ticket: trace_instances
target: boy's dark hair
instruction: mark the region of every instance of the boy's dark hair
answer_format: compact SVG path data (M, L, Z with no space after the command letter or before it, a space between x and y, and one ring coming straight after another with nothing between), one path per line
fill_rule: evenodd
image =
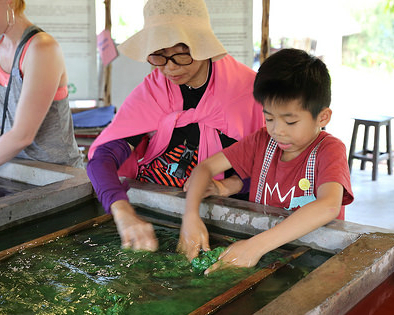
M319 59L299 49L282 49L269 57L263 62L259 69L254 82L254 89L253 94L255 99L262 104L275 100L280 101L287 101L296 99L300 99L302 104L302 108L310 112L315 119L322 109L330 106L331 100L331 80L326 65Z

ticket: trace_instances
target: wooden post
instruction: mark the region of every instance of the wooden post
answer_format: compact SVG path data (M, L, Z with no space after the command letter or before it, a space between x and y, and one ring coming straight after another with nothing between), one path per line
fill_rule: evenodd
M261 43L260 60L260 64L269 56L270 52L270 48L269 29L269 18L270 4L270 0L263 0L263 4L262 23L262 34Z
M104 81L103 98L104 106L107 106L111 105L111 75L112 65L110 62L108 65L104 67ZM104 0L105 6L105 29L109 31L111 33L112 24L111 17L111 0Z

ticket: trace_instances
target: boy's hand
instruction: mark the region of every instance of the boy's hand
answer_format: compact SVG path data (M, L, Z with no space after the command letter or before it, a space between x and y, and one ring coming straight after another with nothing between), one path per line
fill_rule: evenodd
M242 240L235 243L229 246L220 256L218 261L209 268L205 270L204 274L206 275L216 270L225 268L234 267L252 267L256 265L262 256L259 252L255 247L256 245L252 237L247 240Z
M139 218L128 201L120 200L115 202L111 205L111 209L118 232L121 238L122 246L124 248L129 248L135 250L141 250L156 251L158 248L158 242L152 224L145 221Z
M189 261L198 256L201 249L205 251L210 250L209 243L209 237L208 232L205 225L201 219L197 213L197 215L189 214L185 214L182 223L180 233L179 242L177 247L177 251L181 253L185 254Z

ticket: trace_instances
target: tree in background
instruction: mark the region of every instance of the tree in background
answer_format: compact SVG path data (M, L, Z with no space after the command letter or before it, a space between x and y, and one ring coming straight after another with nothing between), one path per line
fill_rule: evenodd
M375 8L361 11L355 13L355 17L361 26L361 33L351 35L343 38L343 64L355 68L378 68L390 72L394 72L394 0L385 0L378 3Z
M392 13L394 13L394 0L387 0L386 6L386 10Z

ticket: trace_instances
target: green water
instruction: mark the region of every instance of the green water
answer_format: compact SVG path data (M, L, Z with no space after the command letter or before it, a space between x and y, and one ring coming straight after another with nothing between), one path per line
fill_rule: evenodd
M220 271L204 276L201 271L193 267L184 256L175 252L178 239L178 230L159 227L155 227L160 245L159 251L154 253L120 250L120 240L113 222L67 237L59 239L49 244L21 252L0 263L0 314L100 314L167 315L187 314L233 286L260 268L269 264L284 255L276 251L264 256L257 267L233 269ZM303 277L314 268L308 262L307 267L295 268ZM211 241L212 248L230 245L222 241ZM270 285L269 291L275 291L276 296L282 292L277 290L278 284ZM262 298L257 295L257 301L251 302L256 304Z
M232 286L255 271L255 269L242 269L222 271L215 273L208 277L193 269L184 256L175 253L178 236L177 231L161 228L155 228L160 241L160 249L157 253L125 251L120 249L120 241L114 225L108 224L26 251L14 256L0 264L0 314L163 314L186 314Z
M331 254L311 249L303 255L289 263L288 264L260 282L260 284L253 289L230 304L225 306L214 315L244 315L253 314L287 290L332 256ZM292 314L290 309L288 314Z

